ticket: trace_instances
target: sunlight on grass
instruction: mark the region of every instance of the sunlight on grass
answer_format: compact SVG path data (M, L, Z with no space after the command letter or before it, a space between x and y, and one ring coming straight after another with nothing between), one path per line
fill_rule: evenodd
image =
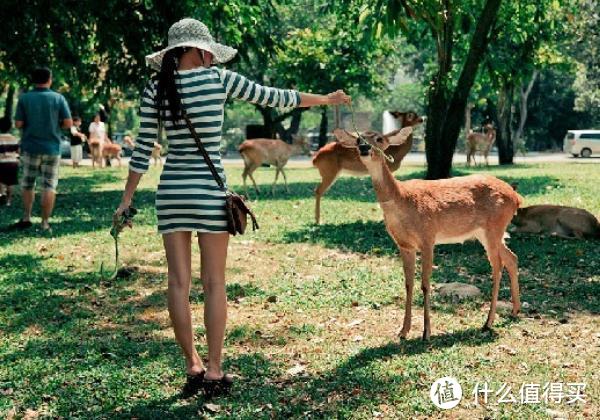
M452 374L471 392L475 382L508 383L517 388L525 382L584 382L588 385L586 405L553 405L475 406L469 393L453 414L456 418L546 418L546 408L559 409L573 416L598 418L600 371L597 357L600 305L600 256L597 243L512 234L509 245L519 257L522 301L528 304L518 321L500 313L494 334L481 333L491 288L489 265L479 243L437 246L433 284L460 281L482 288L482 297L459 304L433 297L431 342L422 343L422 296L416 286L413 326L409 339L401 343L396 336L402 320L405 296L402 269L396 248L385 231L369 178L342 176L322 200L322 225L315 226L313 190L319 178L314 168L288 168L289 195L279 186L274 197L267 193L251 201L262 229L231 241L228 263L229 322L226 340L226 369L241 376L230 397L218 399L219 412L203 413L203 399L183 401L176 396L184 380L182 358L173 337L166 307L166 265L161 240L155 228L154 192L160 171L154 168L144 177L134 201L139 211L134 229L121 235L122 264L137 268L130 277L104 283L97 272L101 262L112 262L112 242L108 233L113 210L119 201L126 174L125 168L100 171L63 169L54 221L54 238L41 237L35 230L24 234L0 234L0 416L33 412L40 416L75 418L187 418L202 415L224 418L288 417L373 418L377 413L386 418L423 418L440 415L427 396L433 380ZM600 166L571 163L489 168L491 174L517 184L526 205L545 203L572 205L600 214ZM199 284L198 249L193 249L194 285L191 300L199 350L206 355L202 289ZM268 191L275 171L262 167L254 174L264 191ZM20 201L0 213L0 226L19 218ZM229 186L241 190L241 167L227 167ZM423 167L402 167L397 174L399 180L423 176ZM510 296L506 279L500 289L500 299L508 300ZM459 173L484 172L461 167Z

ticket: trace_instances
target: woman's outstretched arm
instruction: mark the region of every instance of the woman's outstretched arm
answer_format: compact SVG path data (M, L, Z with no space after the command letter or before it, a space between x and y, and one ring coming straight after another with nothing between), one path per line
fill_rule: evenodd
M351 103L351 97L342 90L337 90L337 91L324 95L313 94L300 92L300 102L299 107L310 107L324 105L336 105L347 104Z
M221 73L221 77L226 94L230 97L257 104L263 106L284 108L305 107L309 107L323 105L334 105L348 103L351 101L350 97L340 90L326 95L321 95L306 93L302 93L295 90L287 89L280 89L272 87L263 86L248 79L240 74L224 69Z

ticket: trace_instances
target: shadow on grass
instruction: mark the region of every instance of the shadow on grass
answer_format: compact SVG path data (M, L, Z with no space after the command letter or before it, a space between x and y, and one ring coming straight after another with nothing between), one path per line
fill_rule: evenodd
M564 318L569 311L588 311L595 314L600 313L600 283L590 281L594 267L600 267L600 254L595 241L577 241L558 238L513 234L507 245L519 256L521 300L530 303L532 315L538 312L555 317ZM286 232L283 240L288 243L308 242L331 248L374 255L396 256L398 252L395 245L387 233L383 222L367 221L357 221L352 223L309 226L299 230ZM437 267L432 278L435 283L456 282L466 282L473 283L482 290L485 301L491 295L491 272L484 249L477 241L470 241L463 244L439 245L435 248L434 263ZM504 274L500 295L500 299L510 300L507 275Z
M234 387L230 396L213 401L221 411L215 414L225 417L246 418L260 417L273 418L305 418L309 415L318 418L337 418L356 411L367 405L376 407L387 399L389 392L400 388L417 386L418 375L394 374L380 375L374 367L374 363L400 357L416 357L421 354L439 350L460 344L472 347L488 344L496 340L498 336L492 332L483 332L479 329L472 328L466 330L432 337L427 343L419 339L388 343L377 347L365 348L345 360L332 370L319 375L300 375L291 377L260 353L251 353L230 358L226 363L226 368L239 373L242 377ZM202 414L206 412L205 399L201 396L182 406L175 404L175 397L144 402L128 411L126 417L154 418L159 416L176 417ZM242 417L234 408L242 408L247 412Z

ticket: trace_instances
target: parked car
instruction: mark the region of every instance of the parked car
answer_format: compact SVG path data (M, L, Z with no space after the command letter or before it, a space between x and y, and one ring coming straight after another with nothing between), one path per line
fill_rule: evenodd
M580 157L588 158L592 156L592 154L600 154L600 130L569 130L564 139L563 150L568 153L570 153L575 157L582 156Z

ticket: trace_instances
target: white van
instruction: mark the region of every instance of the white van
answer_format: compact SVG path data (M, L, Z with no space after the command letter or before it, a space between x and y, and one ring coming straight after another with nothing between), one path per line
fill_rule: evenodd
M570 153L575 157L579 156L587 158L591 157L594 154L600 154L600 130L569 130L564 139L563 151Z

